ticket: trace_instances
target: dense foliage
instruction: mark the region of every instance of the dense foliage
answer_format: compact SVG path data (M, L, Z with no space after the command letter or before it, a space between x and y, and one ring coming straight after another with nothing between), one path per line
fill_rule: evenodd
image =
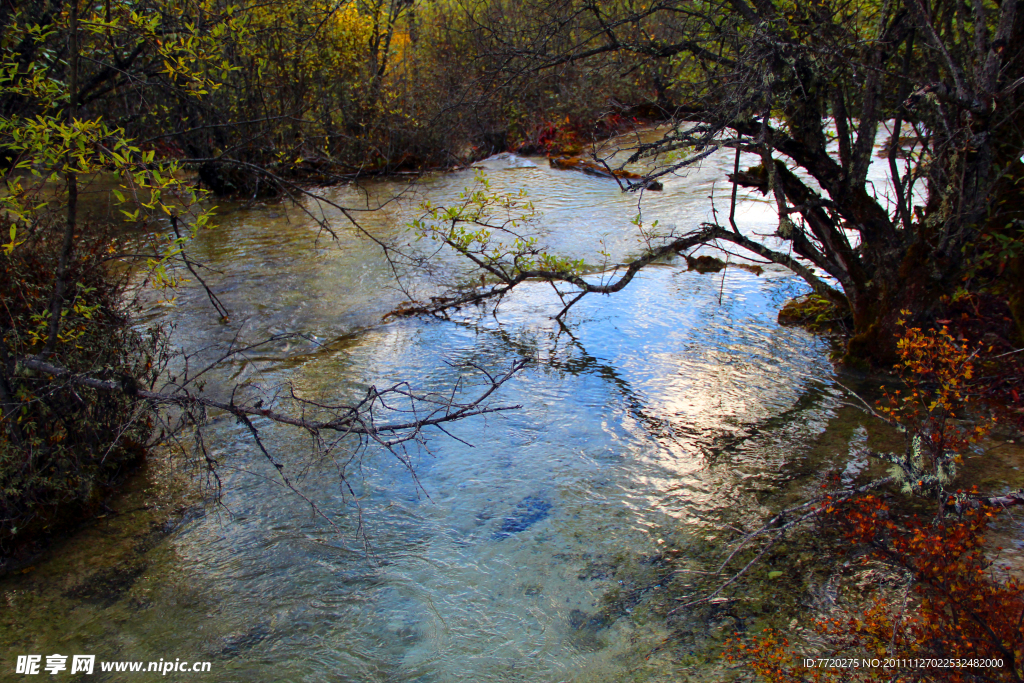
M43 347L47 338L51 291L62 230L52 225L37 227L12 254L0 255L0 328L4 333L0 353L5 372L0 375L0 393L4 406L4 428L0 433L0 547L20 534L45 531L51 526L60 526L98 504L109 485L117 483L125 468L143 455L153 424L149 409L129 395L76 386L24 370L10 371L17 358L29 356ZM109 241L97 234L81 241L67 273L74 285L62 308L58 346L61 362L74 372L90 372L101 378L130 377L149 386L158 378L160 341L153 333L145 334L133 329L122 299L120 283L104 271L104 258L109 253Z
M3 412L0 453L0 544L59 525L75 511L95 505L118 472L145 453L154 419L153 406L135 399L135 390L155 383L160 363L159 332L137 332L124 295L125 262L141 262L155 283L166 286L174 283L165 265L181 256L189 235L208 219L202 211L191 212L199 196L171 164L158 162L154 150L143 150L131 141L110 111L89 117L88 110L115 92L119 81L127 90L116 94L145 96L145 73L159 73L181 92L199 96L212 85L191 68L202 52L193 32L161 37L160 20L124 7L92 9L80 16L76 6L64 13L49 5L40 5L36 17L53 23L30 23L24 14L6 16L0 65L0 143L7 165L0 205L4 242L0 256L0 400ZM124 218L144 224L158 214L190 219L185 231L148 244L139 243L140 252L126 259L110 238L109 224L83 221L78 206L78 192L116 182L111 192ZM62 372L60 378L26 366L29 360L48 363ZM96 390L107 380L119 381L123 391ZM99 383L89 387L71 379L84 374ZM133 67L141 68L137 79L130 78ZM103 66L108 58L120 67ZM68 40L57 50L59 36Z
M563 145L576 148L588 133L610 130L646 98L641 77L621 78L600 67L565 68L556 73L509 76L509 68L521 69L500 52L501 39L477 23L481 19L541 32L546 15L530 16L529 10L401 0L362 0L297 3L283 0L242 5L218 1L114 1L81 7L79 93L74 104L85 117L101 117L147 150L188 161L208 188L225 195L268 196L281 193L289 180L328 182L379 172L463 164L470 159L523 144L546 149ZM63 111L67 100L54 97L46 106L21 98L19 83L42 71L51 82L69 84L68 2L34 0L15 12L0 9L6 56L21 68L0 94L0 110L8 117L29 117L45 111Z

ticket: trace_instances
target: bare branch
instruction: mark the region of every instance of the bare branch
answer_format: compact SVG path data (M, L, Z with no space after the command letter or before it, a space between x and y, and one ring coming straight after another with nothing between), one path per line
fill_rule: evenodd
M525 365L525 361L516 361L505 373L492 377L476 397L460 402L440 394L414 392L400 384L381 391L375 389L361 402L353 406L344 405L333 407L331 419L315 420L291 416L257 405L245 405L213 399L183 390L179 393L161 393L138 388L131 379L105 380L83 374L74 374L63 368L35 357L19 359L18 367L63 379L68 383L106 392L120 392L155 405L169 405L218 409L244 420L256 416L303 429L314 435L327 431L379 439L383 446L393 446L413 439L426 428L474 416L517 409L522 406L493 406L486 404L487 399ZM413 410L423 410L422 414L413 419L376 424L375 413L378 406L383 406L386 412L408 412L388 408L384 400L391 396L409 399Z

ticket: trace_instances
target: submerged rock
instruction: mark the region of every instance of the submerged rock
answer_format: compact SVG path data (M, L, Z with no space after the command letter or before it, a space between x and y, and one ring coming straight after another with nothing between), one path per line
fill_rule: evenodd
M222 637L220 642L222 646L213 656L228 658L235 657L250 650L271 636L272 632L268 623L260 622L246 630L232 633Z
M548 517L553 507L551 503L541 498L533 496L526 496L515 508L512 514L504 519L498 531L494 533L493 538L499 540L527 529L538 522Z

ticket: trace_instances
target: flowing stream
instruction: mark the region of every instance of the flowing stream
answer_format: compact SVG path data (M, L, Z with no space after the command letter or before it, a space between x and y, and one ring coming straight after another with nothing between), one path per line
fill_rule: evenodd
M62 547L52 558L1 582L0 635L5 670L21 654L93 654L100 660L210 660L210 673L168 673L168 680L237 681L656 681L700 674L702 645L736 620L720 614L696 620L679 610L680 572L713 556L724 524L766 514L782 502L780 491L805 490L825 457L844 465L849 427L835 427L841 401L825 340L775 322L779 306L808 288L787 272L768 266L762 275L731 267L715 275L687 271L681 258L648 268L617 296L587 296L570 311L565 329L552 319L560 304L549 286L529 283L491 312L462 311L450 320L381 318L403 299L377 246L339 219L334 240L294 205L222 208L215 227L199 235L194 252L233 319L220 324L198 287L185 286L173 306L153 304L150 321L175 321L172 340L196 352L194 363L213 357L212 344L251 343L275 334L303 333L260 348L212 373L208 390L215 394L240 381L243 393L288 385L299 395L345 401L398 381L435 390L453 386L461 376L469 393L481 378L469 360L496 373L520 357L531 361L493 400L522 409L460 421L408 453L416 475L390 454L367 448L347 490L330 462L303 464L309 439L294 430L259 422L266 445L286 466L300 489L340 527L334 530L282 485L241 424L215 415L204 438L221 465L221 503L189 506L176 523L114 533L101 523L89 541ZM485 168L493 192L526 190L539 216L535 231L552 249L594 264L619 261L642 248L636 236L637 195L622 193L613 181L549 168L542 159L530 168ZM406 225L420 214L419 202L450 203L473 181L473 170L424 177L413 185L390 181L320 191L337 204L366 208L355 217L373 235L424 249ZM721 221L727 216L731 156L723 155L643 196L643 223L686 232L711 217L711 193ZM736 218L747 232L773 233L775 212L761 199L743 195ZM66 680L149 680L157 674L97 673L92 676L58 674ZM81 579L110 542L118 547L109 566ZM840 431L833 453L814 455L828 429ZM152 473L136 494L144 507L153 486ZM429 293L429 283L409 273L411 286Z

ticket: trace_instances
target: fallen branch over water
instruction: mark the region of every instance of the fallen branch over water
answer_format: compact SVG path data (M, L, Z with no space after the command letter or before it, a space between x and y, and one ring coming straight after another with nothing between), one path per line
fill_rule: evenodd
M334 405L297 396L292 389L282 401L296 408L299 415L289 414L264 406L263 398L237 403L233 392L229 401L206 397L190 389L197 377L208 371L212 365L188 378L172 379L167 385L171 390L157 391L142 386L133 377L105 378L94 373L77 373L38 357L27 357L16 360L16 373L45 375L53 380L47 390L69 387L89 388L96 391L122 394L155 407L176 408L180 415L159 411L156 416L167 426L165 436L186 450L178 435L192 427L193 449L220 491L219 462L207 450L202 428L208 421L210 409L222 411L235 417L247 430L261 453L275 469L281 484L301 498L336 531L341 531L330 516L298 488L286 471L286 463L272 454L265 444L255 417L302 429L312 437L313 457L299 466L302 472L311 463L331 459L335 464L343 495L351 493L358 515L358 531L368 545L368 540L362 530L362 513L358 498L348 480L348 467L358 464L365 447L372 444L382 447L398 460L419 484L412 462L404 447L409 442L423 443L426 429L433 428L454 439L463 441L446 430L445 425L465 418L517 409L519 405L490 405L488 401L498 389L524 367L525 361L515 361L505 372L494 374L479 365L468 364L487 380L471 398L460 400L461 379L446 393L417 391L404 381L383 389L371 386L362 399L355 403ZM224 360L251 347L229 350L220 360ZM271 398L271 406L281 402L276 392ZM310 415L326 416L318 420Z
M947 502L944 509L949 512L961 513L969 509L996 508L1006 508L1018 505L1024 505L1024 490L1020 490L1001 496L986 496L974 498L969 498Z
M487 275L497 280L495 284L482 286L466 292L455 293L450 296L432 297L429 303L414 301L404 302L386 315L384 319L424 314L443 315L445 311L493 300L499 301L516 287L527 281L542 281L552 283L565 283L575 288L572 297L554 318L560 320L572 306L587 294L611 294L623 290L643 268L658 260L692 248L713 239L714 226L704 226L701 230L678 236L655 248L649 250L641 256L617 268L602 278L600 283L589 283L582 274L571 270L552 270L540 268L527 269L509 268L507 264L487 262L479 255L460 247L449 238L443 239L447 244L470 260Z
M578 171L588 175L613 179L617 181L626 190L642 189L656 191L664 190L661 182L647 179L645 176L622 169L612 169L605 162L599 163L577 157L554 157L549 160L550 166L557 169ZM624 187L621 181L626 180Z
M475 398L460 403L451 395L416 392L403 381L381 391L372 385L364 398L356 404L331 406L292 396L295 402L305 407L323 409L333 414L329 420L314 420L288 415L263 407L261 401L251 405L223 401L199 395L184 388L173 393L151 391L140 387L133 378L103 379L84 373L73 373L65 368L33 357L18 360L19 367L61 379L70 384L108 392L118 392L159 405L211 408L221 410L243 420L252 417L262 417L278 423L296 426L314 434L330 431L381 439L383 435L389 435L380 444L389 447L413 439L422 429L474 416L517 409L522 406L490 406L484 404L494 392L525 365L525 361L515 361L504 374L493 375L479 366L471 366L487 377L488 382ZM416 419L378 424L374 411L381 408L388 412L413 413ZM402 397L410 401L410 407L401 409L387 404L392 397Z

